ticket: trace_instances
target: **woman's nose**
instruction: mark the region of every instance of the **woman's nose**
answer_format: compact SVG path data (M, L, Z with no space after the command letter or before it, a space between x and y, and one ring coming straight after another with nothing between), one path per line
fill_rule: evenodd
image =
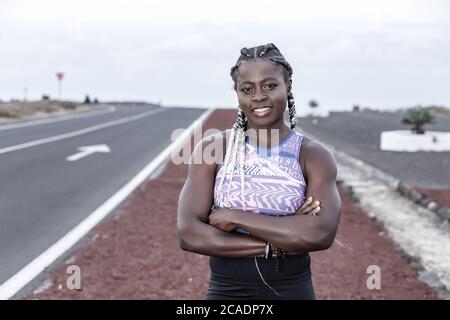
M267 96L262 90L256 89L253 98L254 101L261 100L263 100L268 97Z

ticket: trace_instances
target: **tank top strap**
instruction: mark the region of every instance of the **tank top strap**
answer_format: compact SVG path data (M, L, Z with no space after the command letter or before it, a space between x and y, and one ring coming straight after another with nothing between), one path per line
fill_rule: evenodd
M303 141L304 135L296 131L294 131L294 135L296 140L295 142L296 148L295 152L298 162L300 159L300 154L301 146Z
M294 129L290 129L292 130L286 138L288 138L281 144L281 148L280 152L285 155L289 155L290 158L295 158L298 162L299 158L300 150L303 137L303 135L298 132Z

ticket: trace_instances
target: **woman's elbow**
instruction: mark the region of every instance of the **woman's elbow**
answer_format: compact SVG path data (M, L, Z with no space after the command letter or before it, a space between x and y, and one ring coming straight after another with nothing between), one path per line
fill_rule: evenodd
M326 220L324 219L319 222L314 231L314 234L312 244L315 250L313 251L318 251L325 250L331 247L334 241L337 231L338 224L340 213L340 208L337 214L338 219L336 221L328 219Z
M196 224L189 224L181 228L177 228L177 235L180 249L184 251L188 251L190 252L203 254L202 253L206 250L208 245L204 240L207 235L204 231L202 227Z
M318 236L314 244L315 246L315 251L321 251L330 248L334 241L335 235L336 232L332 230L325 230L323 231L318 233Z
M333 243L335 235L335 232L328 230L322 230L318 228L308 237L302 237L297 239L296 246L301 249L309 252L316 251L320 251L328 249Z
M333 243L335 237L329 234L323 238L318 241L316 247L317 248L316 251L320 251L329 249Z
M191 234L192 236L192 230L189 230L192 228L186 227L179 227L178 225L177 230L177 236L179 244L180 249L184 251L188 251L190 252L195 251L195 248L193 244Z
M191 248L189 244L186 240L187 239L183 238L180 234L178 234L178 238L179 244L180 249L184 251L191 251Z

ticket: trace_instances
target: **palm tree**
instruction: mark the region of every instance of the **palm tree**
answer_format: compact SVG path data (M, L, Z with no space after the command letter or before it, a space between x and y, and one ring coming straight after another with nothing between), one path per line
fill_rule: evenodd
M402 120L402 123L407 124L411 124L415 126L411 130L417 134L424 134L425 130L423 126L427 123L431 123L434 118L428 109L423 108L422 106L418 105L417 107L411 108L406 111Z

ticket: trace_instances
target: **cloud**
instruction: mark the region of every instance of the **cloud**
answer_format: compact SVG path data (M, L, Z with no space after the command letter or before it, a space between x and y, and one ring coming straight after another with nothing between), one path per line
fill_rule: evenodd
M56 1L50 0L34 1L0 1L0 44L2 51L0 87L2 91L1 99L20 97L24 86L28 86L30 95L39 98L42 92L51 93L56 90L54 73L58 70L66 71L65 95L76 99L91 91L106 99L121 98L159 100L172 104L219 105L236 105L236 98L231 88L230 68L239 57L239 48L273 42L279 47L294 69L294 87L297 105L305 104L314 96L326 106L351 105L356 101L389 105L393 103L406 103L426 97L433 97L439 101L449 101L450 95L441 84L450 82L450 41L447 35L449 28L449 2L437 0L429 1L345 1L228 1L224 2L190 1Z

